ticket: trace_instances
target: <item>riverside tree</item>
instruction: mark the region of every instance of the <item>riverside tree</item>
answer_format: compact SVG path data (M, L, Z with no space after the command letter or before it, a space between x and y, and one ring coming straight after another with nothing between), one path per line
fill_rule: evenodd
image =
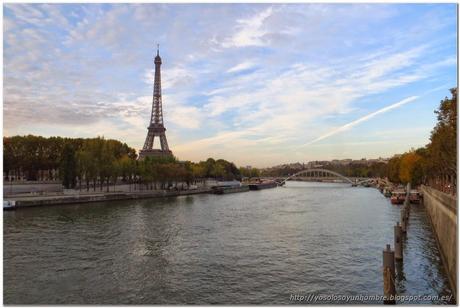
M61 160L60 168L60 172L62 179L62 183L64 187L68 189L71 188L75 188L76 184L77 172L77 161L74 147L70 143L66 143L63 149Z
M454 194L456 193L457 163L457 87L450 90L452 97L443 99L435 112L437 115L437 123L431 132L430 141L426 146L416 150L412 150L401 155L393 157L388 164L386 173L390 181L397 183L412 183L413 185L424 184L429 185L442 191Z

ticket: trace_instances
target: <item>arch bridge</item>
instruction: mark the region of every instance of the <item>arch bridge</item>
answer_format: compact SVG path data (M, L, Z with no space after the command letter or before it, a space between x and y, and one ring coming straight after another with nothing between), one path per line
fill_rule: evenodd
M353 185L360 185L375 179L370 178L350 178L331 170L318 168L309 168L311 169L306 169L298 172L290 176L279 181L279 185L284 185L286 181L299 176L303 175L308 178L316 179L325 178L330 178L331 176L335 178L340 178L344 182L349 183Z

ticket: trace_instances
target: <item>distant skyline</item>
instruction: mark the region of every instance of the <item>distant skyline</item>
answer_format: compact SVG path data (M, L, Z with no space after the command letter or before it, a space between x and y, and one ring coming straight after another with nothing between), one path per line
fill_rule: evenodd
M4 44L4 136L32 134L48 136L85 137L102 136L119 140L138 150L142 147L147 131L152 101L155 44L160 44L164 118L170 148L179 159L197 161L210 157L227 159L243 166L267 167L287 163L350 158L354 159L386 157L425 145L436 122L434 111L457 83L457 27L456 4L444 4L3 4Z

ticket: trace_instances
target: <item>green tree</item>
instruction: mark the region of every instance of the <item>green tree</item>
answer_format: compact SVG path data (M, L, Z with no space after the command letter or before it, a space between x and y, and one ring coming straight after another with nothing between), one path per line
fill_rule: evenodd
M452 98L446 98L440 102L439 108L435 111L438 121L431 134L430 138L430 142L427 146L427 156L426 165L427 177L431 184L442 190L449 188L450 192L455 193L456 189L457 165L457 87L451 90Z
M387 168L387 176L390 181L394 183L399 183L401 182L399 177L400 171L400 165L401 159L399 156L395 156L389 160Z
M61 165L60 172L62 179L62 183L64 187L68 189L71 188L75 188L76 183L77 169L77 162L74 148L71 144L67 143L64 147L61 157Z

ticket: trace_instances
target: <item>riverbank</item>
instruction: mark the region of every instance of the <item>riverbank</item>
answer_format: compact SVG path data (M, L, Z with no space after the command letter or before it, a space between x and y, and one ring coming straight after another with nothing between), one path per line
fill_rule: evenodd
M441 255L442 260L450 282L455 297L457 298L457 213L457 200L452 196L427 186L422 185L421 189L423 193L423 200L435 234Z
M273 181L268 182L252 183L251 185L238 187L237 189L228 187L204 186L193 189L183 190L144 190L126 191L131 188L126 184L123 191L120 186L112 191L97 191L99 192L60 189L63 191L50 191L46 192L42 191L31 191L27 193L23 193L8 195L4 195L4 210L14 210L20 208L40 206L59 205L82 203L100 202L121 200L140 199L155 198L170 197L208 193L215 193L219 194L233 192L233 193L244 192L251 190L257 190L278 187L277 183Z
M49 195L17 196L18 197L12 196L7 199L9 201L14 201L15 204L14 209L39 206L58 205L81 203L85 203L109 201L121 200L142 199L153 198L170 197L200 194L212 192L211 188L200 188L192 190L167 191L165 190L157 191L116 192L92 193L80 193L69 195Z

